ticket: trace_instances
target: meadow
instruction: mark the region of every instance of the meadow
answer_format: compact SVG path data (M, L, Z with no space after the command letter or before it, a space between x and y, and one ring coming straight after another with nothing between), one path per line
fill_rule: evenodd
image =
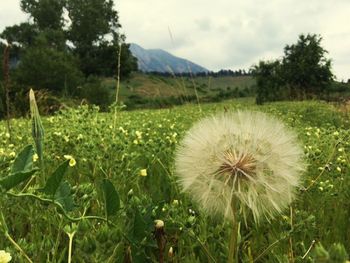
M30 118L11 119L11 137L3 120L0 126L0 168L2 192L0 196L1 212L0 250L5 250L11 254L13 262L159 262L159 248L154 220L163 220L166 242L164 248L165 262L227 262L229 226L222 217L205 214L179 187L174 172L174 156L177 146L187 131L196 120L217 112L245 109L262 111L275 116L296 132L304 150L304 156L307 168L302 177L302 187L298 188L297 198L285 212L269 222L262 219L258 225L249 220L240 226L238 243L240 262L343 262L350 250L350 231L349 120L346 109L340 109L321 101L287 102L270 103L257 107L251 98L224 101L220 103L186 105L158 110L148 110L99 112L98 107L88 106L63 110L52 116L42 118L42 124L45 131L42 163L34 153L35 143L32 136L32 123ZM10 182L2 179L25 174L26 180L12 178Z

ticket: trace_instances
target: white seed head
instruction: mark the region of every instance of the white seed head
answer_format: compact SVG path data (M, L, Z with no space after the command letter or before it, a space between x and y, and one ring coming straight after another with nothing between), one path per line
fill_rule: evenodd
M10 254L10 253L7 252L3 250L0 250L0 263L6 263L10 262L12 258Z
M295 134L291 131L280 121L264 113L244 111L243 112L225 113L203 119L197 123L190 129L177 150L175 161L178 180L184 191L189 193L195 201L199 203L206 212L222 214L229 219L233 218L231 203L238 201L244 217L250 209L256 222L262 214L271 219L277 213L281 212L293 199L295 195L295 189L300 185L300 174L306 168L302 158L303 152L297 141Z
M155 223L155 228L157 229L164 228L164 221L160 220L156 220L154 221Z

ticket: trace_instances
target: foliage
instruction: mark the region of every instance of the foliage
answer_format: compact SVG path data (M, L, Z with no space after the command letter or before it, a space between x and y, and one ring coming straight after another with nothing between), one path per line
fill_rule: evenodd
M35 39L36 38L38 34L38 30L36 26L27 22L25 22L18 25L9 26L4 29L0 35L1 38L5 39L10 43L17 43L25 47L27 47L33 44Z
M36 89L47 89L56 93L67 94L74 94L76 87L82 82L82 75L77 66L77 61L71 54L53 49L41 43L36 46L28 48L22 56L21 58L21 62L15 72L14 78L19 85L26 87L32 87Z
M283 99L302 99L311 98L315 96L319 97L329 90L333 80L333 75L331 71L331 61L325 57L327 52L321 45L322 36L307 34L306 36L301 34L296 44L288 45L284 48L284 57L280 60L269 62L260 61L258 65L253 66L252 71L257 81L257 103L261 104L267 101L273 101Z
M62 16L65 3L65 0L21 0L20 5L22 10L30 15L34 19L34 24L38 26L39 30L48 29L60 30L64 24L64 20Z
M282 75L287 84L291 86L292 94L296 93L306 98L308 94L319 94L325 91L333 79L333 75L331 71L331 61L325 57L328 52L321 46L322 36L308 34L306 36L302 34L299 37L297 44L288 45L284 48L283 67L283 71Z
M79 97L87 100L88 103L93 104L98 106L103 110L107 110L108 106L113 102L113 98L114 98L112 95L113 89L111 89L102 83L100 79L97 77L90 76L87 80L85 84L81 86L79 93Z
M268 101L275 101L280 98L282 81L281 76L281 64L278 60L269 62L261 61L260 60L259 64L253 67L252 72L256 80L256 84L258 88L256 96L256 104L262 104Z
M74 52L80 60L80 65L82 70L86 76L93 75L114 76L117 72L117 66L119 45L124 43L125 37L117 32L121 27L118 21L118 16L117 11L113 9L114 2L111 0L94 0L90 1L78 0L68 0L66 6L71 23L67 33L69 39L74 45ZM127 45L123 45L121 60L121 65L122 69L121 74L122 77L127 76L133 70L137 69L136 63L129 50Z
M125 36L119 33L120 26L117 12L114 8L113 0L95 0L91 1L71 0L20 0L20 6L22 11L28 14L31 19L24 23L6 27L0 35L0 37L12 44L10 61L13 75L13 83L18 94L24 93L32 86L41 89L45 89L66 95L74 95L82 80L82 72L86 78L90 75L114 77L117 73L117 68L120 44L122 47L120 76L127 77L132 71L137 69L136 59L130 54L129 47L125 42Z
M75 109L63 110L54 116L42 118L45 134L44 168L36 171L33 181L25 188L27 181L23 181L1 196L1 207L11 235L34 262L66 262L69 244L65 232L75 231L72 262L123 262L124 255L130 252L134 262L157 262L158 250L154 235L154 219L164 220L167 240L165 251L173 247L173 262L224 262L227 256L228 224L223 223L221 219L208 216L184 194L180 192L175 181L173 158L177 145L194 121L205 116L218 112L242 109L260 110L276 116L297 132L299 139L304 146L305 159L309 165L303 180L303 187L297 192L298 198L293 204L292 208L269 222L263 221L258 225L252 224L250 214L246 224L241 224L239 257L242 262L286 262L292 252L296 263L315 262L318 256L316 247L311 246L314 240L322 243L330 258L343 258L350 251L348 202L350 185L349 170L349 120L329 104L314 101L266 103L262 106L254 106L252 100L243 99L214 104L201 104L201 113L196 106L189 105L162 110L149 110L125 112L117 112L117 118L114 124L114 113L99 113L96 107L83 106ZM24 145L33 144L30 137L31 123L26 119L13 119L13 142L9 140L5 126L0 124L0 170L1 178L9 175L16 156L20 154ZM14 262L25 262L22 256L7 239L1 238L0 246L10 252ZM68 168L63 176L57 172L57 167L68 164L64 155L74 157L76 165ZM107 208L109 212L109 222L104 221ZM45 185L53 191L40 191ZM113 203L107 203L106 196L111 196ZM146 176L140 175L145 168ZM37 160L32 167L39 166Z

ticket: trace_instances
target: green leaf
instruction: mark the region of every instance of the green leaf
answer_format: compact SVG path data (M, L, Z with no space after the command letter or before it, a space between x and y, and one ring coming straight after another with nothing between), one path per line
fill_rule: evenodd
M138 208L136 208L134 219L133 233L133 237L135 240L140 241L146 236L145 233L147 230L147 225L140 212Z
M105 202L105 206L107 217L114 215L115 215L120 208L120 199L118 193L113 185L110 180L106 179L103 179L102 184L102 188L104 195Z
M59 188L65 174L68 168L69 164L69 160L67 160L57 167L57 168L49 178L46 183L44 189L43 187L43 192L49 195L54 196Z
M27 145L16 157L12 166L10 174L27 173L33 170L33 161L34 149L32 145Z
M7 191L21 183L29 178L38 170L37 168L33 168L33 160L34 150L32 145L28 145L18 154L11 168L10 175L2 178L0 178L0 186L6 191Z
M74 203L71 192L71 188L68 182L62 182L57 189L54 196L54 200L61 204L65 211L72 211L74 207Z
M21 172L14 174L12 174L6 177L1 178L0 180L0 184L1 188L7 191L11 189L19 184L24 181L31 177L38 169L33 169L30 171L21 173Z

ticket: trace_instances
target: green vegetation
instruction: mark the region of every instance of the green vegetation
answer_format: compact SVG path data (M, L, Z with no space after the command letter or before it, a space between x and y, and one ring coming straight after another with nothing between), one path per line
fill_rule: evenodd
M127 109L142 108L153 108L170 107L175 105L193 102L197 102L196 91L200 102L207 102L220 101L229 98L233 98L254 96L254 85L255 81L249 76L235 77L209 77L199 76L195 77L167 76L169 77L150 74L137 73L133 73L130 78L121 82L120 100L126 104ZM112 93L116 82L112 79L107 79L102 83L110 88Z
M261 104L267 101L274 101L284 99L308 99L316 97L320 98L321 96L329 94L334 75L331 71L331 60L326 58L327 51L321 47L321 36L308 34L306 35L300 35L297 43L292 45L287 45L284 49L284 56L282 60L268 61L260 61L259 64L254 66L252 71L257 81L257 96L256 103Z
M12 119L12 135L8 134L5 123L0 124L1 143L0 152L1 193L0 200L2 214L0 248L10 252L14 262L27 262L24 253L34 262L66 262L71 253L73 262L159 262L159 244L163 244L166 262L224 262L227 258L229 226L222 218L206 215L179 189L174 172L173 158L176 147L193 122L212 113L240 109L260 110L276 116L297 132L304 149L305 159L309 166L303 176L303 186L298 192L298 199L281 215L270 222L262 220L259 225L253 224L249 214L246 224L240 224L239 257L242 262L345 262L350 249L349 170L349 119L345 107L340 111L326 103L313 101L268 103L259 107L255 105L253 99L244 98L216 104L201 104L201 111L195 104L160 110L148 110L125 112L118 111L114 120L114 113L99 113L96 107L82 106L78 108L63 110L54 116L42 118L45 135L42 140L37 135L35 143L31 137L32 123L27 119ZM154 220L164 220L166 240L165 246L154 227ZM42 142L43 162L38 161L33 148L27 144L35 145Z
M131 54L129 47L125 42L125 36L119 33L120 28L119 19L112 0L71 1L61 0L20 0L21 10L29 15L28 22L6 27L0 34L0 38L6 41L10 47L8 62L10 68L11 88L10 96L12 101L20 94L26 94L30 88L45 90L56 96L61 97L67 96L77 98L78 88L85 84L91 76L100 78L120 76L125 79L132 71L137 69L136 60ZM0 57L2 62L5 44L0 42ZM121 69L118 71L118 60ZM16 108L21 105L15 105ZM3 71L2 66L0 73Z

